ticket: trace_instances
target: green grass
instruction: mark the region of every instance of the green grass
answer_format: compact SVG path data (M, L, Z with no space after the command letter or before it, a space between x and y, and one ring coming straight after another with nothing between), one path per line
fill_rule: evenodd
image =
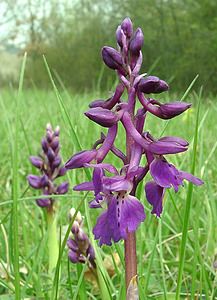
M57 86L52 82L49 90L38 90L36 86L29 89L25 88L25 77L22 70L18 97L16 89L5 89L0 92L1 143L0 196L0 299L15 299L33 297L37 299L49 299L50 295L55 299L103 299L103 293L105 299L125 299L124 283L123 242L109 247L97 248L97 242L93 240L91 230L99 214L99 210L89 209L87 204L92 195L73 192L71 188L69 194L58 197L58 223L61 228L62 241L60 245L60 254L55 279L48 277L48 253L46 245L46 220L42 210L34 204L38 194L27 186L26 177L29 173L35 172L28 161L29 154L36 155L40 148L40 141L45 131L45 126L49 121L53 126L60 125L61 154L64 162L80 148L89 149L100 134L101 128L87 119L83 114L92 100L108 96L108 93L97 91L80 95L73 94L62 86ZM167 123L161 120L148 116L146 129L159 137L165 127L164 135L177 135L190 140L189 152L168 157L176 166L203 178L205 185L193 188L186 183L176 195L173 190L166 193L163 216L160 221L151 214L151 208L145 198L143 189L144 183L140 186L140 198L145 207L147 218L138 231L137 240L140 299L217 299L216 280L216 272L212 266L216 254L217 236L217 161L216 138L217 126L216 119L217 107L215 98L192 93L184 100L193 103L191 111ZM101 293L94 282L86 280L86 266L77 269L76 265L68 264L65 233L69 225L67 215L72 206L79 209L85 217L85 228L97 250L97 262L99 266ZM77 171L72 170L66 175L72 186L87 179L90 175L81 170ZM103 264L104 258L118 253L119 263L111 258L112 278ZM182 95L169 94L158 98L166 101L182 97ZM121 127L116 145L124 149L124 142ZM110 154L108 159L119 167L120 163ZM200 114L197 113L200 97Z

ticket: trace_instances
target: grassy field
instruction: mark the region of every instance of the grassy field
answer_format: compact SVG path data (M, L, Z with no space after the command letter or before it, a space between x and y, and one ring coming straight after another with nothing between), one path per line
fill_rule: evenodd
M74 153L79 150L73 130L75 131L80 143L84 149L89 149L100 134L101 128L87 119L83 114L92 100L108 96L105 92L96 92L80 95L76 95L60 87L59 94L51 86L49 90L25 89L25 81L21 80L19 93L14 89L1 90L0 95L1 144L0 205L0 299L14 299L16 290L16 297L19 297L18 285L21 289L21 298L42 299L50 299L54 280L48 276L48 255L46 245L47 236L45 216L42 210L35 204L36 192L28 187L26 177L29 173L36 172L31 166L28 157L37 154L40 149L40 141L45 132L45 126L49 121L53 126L60 125L61 154L64 162ZM139 196L145 207L147 218L137 231L137 246L140 299L175 299L180 265L184 262L180 299L217 299L217 272L213 265L217 251L217 149L216 133L217 129L216 115L217 111L216 99L206 97L204 92L199 96L192 91L184 101L193 102L193 109L169 122L148 117L146 128L158 138L165 128L164 134L180 136L190 141L190 146L187 153L171 156L170 161L183 170L191 172L194 154L196 154L196 163L195 174L206 182L202 187L194 187L192 195L187 183L176 195L172 189L166 193L162 218L158 219L150 213L151 209L144 196L144 183L140 185ZM96 283L88 273L85 265L78 267L68 262L66 248L61 258L60 277L58 283L58 299L102 299ZM104 279L112 299L125 299L123 255L123 241L111 247L103 247L97 251L97 255L106 262L101 267ZM62 238L69 224L67 215L70 208L79 206L84 218L85 228L92 238L91 229L100 211L86 208L91 195L84 199L84 194L73 192L70 187L70 192L58 198L58 222ZM74 170L66 174L71 187L86 178L86 173ZM199 101L201 102L199 117L197 151L192 150L195 134L196 118ZM191 201L188 226L184 230L186 223L186 201ZM125 141L121 129L117 145L124 149ZM171 94L166 95L165 101L179 99L182 95ZM180 253L181 245L186 249L184 260ZM182 237L187 234L186 248ZM107 160L117 163L112 155Z

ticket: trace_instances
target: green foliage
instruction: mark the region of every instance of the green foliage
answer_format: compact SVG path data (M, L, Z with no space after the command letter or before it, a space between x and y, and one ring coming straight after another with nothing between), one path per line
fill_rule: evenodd
M37 196L33 190L27 188L26 175L31 172L31 166L27 159L30 154L36 154L39 149L39 142L43 134L46 123L50 121L54 126L59 124L61 128L60 138L62 146L61 151L64 161L82 145L87 149L91 146L96 137L100 135L101 128L82 116L90 101L98 96L96 92L92 94L74 94L66 90L59 92L53 83L54 91L26 90L24 78L24 89L20 95L19 118L20 125L16 131L14 121L17 109L16 101L16 93L12 90L5 90L1 92L0 97L2 128L1 133L1 155L0 216L0 268L1 272L0 287L0 299L14 299L15 290L14 275L17 275L17 267L19 267L21 297L26 298L49 299L49 295L53 290L54 300L57 294L60 299L72 299L85 294L91 299L103 299L99 291L91 282L85 281L87 268L83 265L80 271L72 264L68 265L64 225L68 228L67 212L73 206L81 211L85 218L86 230L92 239L91 229L99 213L97 209L88 209L88 201L92 199L90 194L83 194L72 191L66 195L58 196L58 223L61 227L62 237L60 256L54 282L47 274L48 268L48 252L46 246L46 222L42 210L34 204ZM160 222L150 213L151 208L145 199L142 183L140 199L145 206L147 217L140 227L137 233L138 275L141 299L175 299L179 269L179 265L183 264L180 295L181 299L205 295L208 300L217 298L216 287L216 272L213 267L216 251L217 235L216 237L217 219L216 188L217 166L215 158L217 146L216 142L213 138L217 129L215 119L217 109L215 99L206 98L202 96L198 129L198 149L196 159L195 174L205 180L205 185L194 189L191 198L191 207L188 225L183 232L183 226L187 194L187 186L176 193L172 190L165 195L164 212ZM111 248L105 246L101 249L97 248L97 258L100 266L101 284L114 299L124 300L124 288L123 243L121 242ZM165 135L177 134L190 140L190 148L187 155L170 156L170 160L182 169L190 172L192 163L196 153L193 143L198 103L198 97L191 93L187 100L193 102L193 108L182 116L177 117L173 122L166 123ZM19 164L15 169L18 176L19 190L16 194L18 229L16 236L19 249L19 265L16 255L14 258L17 265L15 270L12 264L11 248L14 244L10 219L12 215L13 200L11 194L12 185L10 164L11 158L8 149L8 142L13 146L15 142L10 134L14 132L19 135ZM149 116L147 120L147 127L158 137L162 131L165 123ZM112 260L113 275L110 279L102 260L107 256L115 253L120 257L120 264ZM88 174L81 170L68 173L71 186L88 178ZM180 255L180 248L184 233L187 238L185 242L185 260ZM124 141L119 139L119 147L124 147ZM166 102L173 94L164 95ZM111 162L115 162L114 157L110 155ZM75 137L79 137L79 145Z

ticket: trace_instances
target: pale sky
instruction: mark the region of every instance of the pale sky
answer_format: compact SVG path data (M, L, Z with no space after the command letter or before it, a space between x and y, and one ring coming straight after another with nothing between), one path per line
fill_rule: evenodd
M58 7L58 11L65 7L66 4L72 5L76 1L64 0L47 0L49 1L41 0L6 0L8 1L1 0L0 3L0 48L2 44L13 44L17 46L23 46L27 40L29 27L28 25L28 21L31 15L31 13L36 15L36 19L39 19L49 14L51 9L51 4L53 4L53 7ZM18 24L16 24L16 20L18 20Z

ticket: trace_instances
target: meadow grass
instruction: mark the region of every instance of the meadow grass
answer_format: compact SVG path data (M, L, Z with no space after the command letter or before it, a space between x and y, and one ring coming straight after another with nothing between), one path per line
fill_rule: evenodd
M28 159L29 155L36 155L40 149L40 141L45 131L45 126L49 121L53 126L60 125L61 153L64 161L81 148L89 149L100 134L101 128L83 116L90 101L110 94L97 90L91 93L75 94L65 89L63 85L56 88L54 82L48 90L40 90L34 86L30 89L26 88L21 76L19 95L14 88L3 89L0 94L1 143L0 214L0 299L28 298L47 299L125 299L123 242L107 247L97 248L97 242L93 240L91 230L99 214L98 210L88 209L88 202L91 198L91 194L77 193L71 190L67 195L58 197L58 221L61 237L59 262L54 279L48 276L48 260L46 222L44 212L35 204L36 192L28 187L26 176L30 173L35 173ZM147 218L137 231L137 246L140 299L217 299L217 276L213 264L217 250L217 184L216 135L217 129L216 116L217 110L216 99L192 92L185 101L193 103L193 108L170 122L160 121L148 115L146 128L157 137L164 131L164 135L174 135L183 137L191 142L187 154L178 154L169 158L176 166L188 172L192 171L205 182L204 186L195 188L187 184L176 193L172 189L166 193L163 215L160 220L151 214L151 207L147 202L144 195L144 182L139 185L138 195L145 207ZM84 216L85 228L96 248L100 285L103 291L99 291L96 283L88 273L85 264L78 267L68 262L65 242L70 226L67 215L72 206L80 210ZM68 172L67 176L71 187L87 178L91 175L80 170ZM120 128L116 145L124 149L125 141L123 132ZM165 102L182 96L168 93L164 98ZM119 162L110 154L108 160L119 166ZM110 257L110 263L102 262Z

